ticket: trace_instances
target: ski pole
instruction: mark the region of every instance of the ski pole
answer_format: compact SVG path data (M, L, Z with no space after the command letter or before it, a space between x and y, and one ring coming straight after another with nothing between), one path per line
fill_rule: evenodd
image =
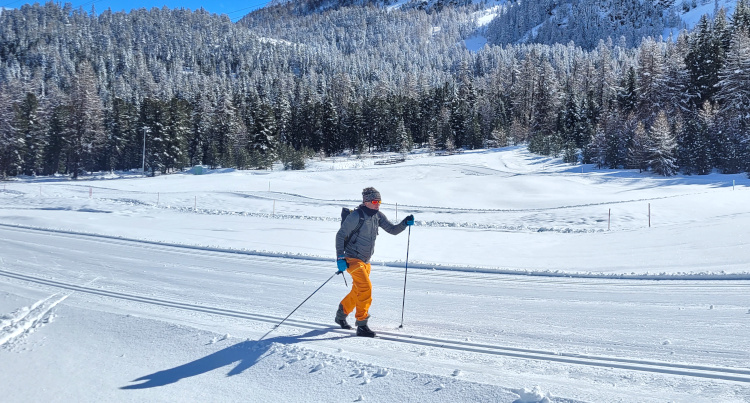
M410 234L411 226L409 226L409 229L407 241L407 251L406 258L405 273L404 288L402 304L402 314L401 323L399 327L399 328L403 328L404 309L405 305L406 282L407 278L408 268L408 258L409 252L410 238Z
M319 287L309 296L301 303L288 315L279 323L276 325L258 340L258 342L262 341L265 337L279 327L285 321L299 308L316 293L332 279L335 275L339 273L338 271L335 273Z
M335 274L341 274L343 279L345 283L345 285L348 289L348 284L344 274L344 272L338 272Z

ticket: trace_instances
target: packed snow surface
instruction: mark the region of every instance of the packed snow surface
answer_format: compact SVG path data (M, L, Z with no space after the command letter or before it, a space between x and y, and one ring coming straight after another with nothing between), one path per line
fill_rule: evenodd
M375 164L384 156L314 160L302 171L262 171L210 170L204 175L182 173L146 178L127 173L93 174L76 181L63 177L23 178L0 183L0 394L3 401L220 401L511 402L750 402L750 317L748 256L750 181L743 175L657 177L647 173L569 165L513 147L444 156L417 153L398 164ZM359 338L333 324L336 307L348 290L341 276L335 276L334 241L342 207L355 207L366 186L375 186L383 196L382 210L394 223L413 213L417 224L396 237L381 231L372 264L373 299L370 324L378 339Z

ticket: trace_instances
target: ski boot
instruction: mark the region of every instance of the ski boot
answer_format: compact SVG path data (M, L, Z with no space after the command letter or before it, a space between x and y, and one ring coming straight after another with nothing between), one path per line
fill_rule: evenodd
M357 331L356 332L357 336L363 337L367 337L374 338L376 334L366 325L362 325L357 327Z

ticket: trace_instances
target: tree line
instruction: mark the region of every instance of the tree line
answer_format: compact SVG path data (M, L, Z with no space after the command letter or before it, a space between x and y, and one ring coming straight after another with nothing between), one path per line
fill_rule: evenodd
M441 11L413 9L390 11L373 7L347 7L306 15L283 5L261 10L234 24L225 16L181 9L140 9L129 13L89 12L49 2L0 13L0 170L3 176L64 174L76 177L84 172L134 169L145 165L148 172L168 172L193 165L264 169L281 160L287 169L300 169L309 156L380 151L406 152L415 147L451 150L526 144L532 152L562 156L570 163L594 163L602 167L650 170L663 175L750 171L750 8L741 0L730 19L720 10L712 19L704 15L696 29L665 41L648 38L631 48L617 38L602 40L590 51L573 43L488 46L477 52L467 51L461 41L477 29L471 16L477 6L445 7Z

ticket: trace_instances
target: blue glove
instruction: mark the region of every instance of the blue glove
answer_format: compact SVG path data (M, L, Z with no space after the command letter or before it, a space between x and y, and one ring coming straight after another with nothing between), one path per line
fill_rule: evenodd
M337 260L337 264L338 270L339 272L343 272L347 270L348 266L348 264L345 259L344 256L340 256Z
M414 225L414 216L412 215L408 215L403 221L405 225L409 226Z

